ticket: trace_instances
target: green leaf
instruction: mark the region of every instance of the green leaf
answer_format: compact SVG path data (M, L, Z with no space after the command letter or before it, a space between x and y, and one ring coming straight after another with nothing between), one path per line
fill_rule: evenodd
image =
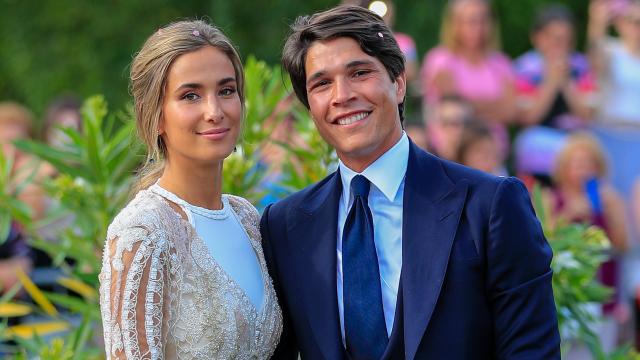
M85 163L90 171L91 177L89 178L98 182L103 182L106 175L104 172L103 163L100 153L100 149L102 145L101 126L106 113L106 103L101 96L95 96L86 100L82 108L82 112L84 121L83 134L86 141L86 146L84 154Z
M52 165L59 173L63 173L75 177L80 177L84 175L82 171L77 168L77 167L81 160L77 155L70 152L51 147L45 144L30 140L20 140L16 142L16 147L28 153L35 155Z
M8 236L10 232L11 222L11 218L9 213L4 211L3 212L0 208L0 245L4 243L8 238Z
M85 315L95 320L100 320L100 313L98 309L95 304L85 302L83 299L75 296L72 296L43 291L47 298L55 304L63 307L69 310L69 311Z

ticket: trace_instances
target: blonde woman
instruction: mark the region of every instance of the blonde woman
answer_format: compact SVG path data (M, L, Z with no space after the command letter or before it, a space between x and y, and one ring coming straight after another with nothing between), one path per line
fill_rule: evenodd
M110 224L105 246L100 290L107 359L265 359L272 355L281 333L282 319L272 284L267 272L260 244L259 214L246 199L221 193L223 161L233 151L240 132L243 109L243 72L239 56L230 42L218 29L202 21L180 21L159 29L146 42L133 61L131 68L131 87L134 100L138 131L148 150L148 161L142 172L137 195Z
M606 154L597 139L588 132L575 132L567 137L567 142L556 158L553 176L555 187L551 192L545 192L545 201L552 223L558 219L574 223L583 223L600 227L609 237L612 248L610 259L601 265L598 276L603 284L615 290L609 302L604 304L601 310L603 319L596 331L606 352L612 351L617 343L619 322L628 316L629 311L620 295L619 259L628 247L628 240L624 201L615 189L607 181L608 166ZM570 353L568 359L584 358ZM580 352L579 348L574 352Z
M514 79L510 59L505 55L498 51L498 38L496 25L488 0L451 0L447 5L444 12L441 30L441 44L427 53L421 72L423 91L427 104L434 104L444 95L459 95L471 102L477 115L482 119L503 123L509 122L515 118L515 96Z
M552 194L551 209L554 218L560 218L572 222L585 222L600 226L606 231L611 241L613 248L619 251L624 251L627 247L626 221L623 200L616 190L606 182L608 165L605 153L597 139L587 132L576 132L567 137L566 143L557 156L555 162L553 177L555 188Z
M516 102L514 76L510 59L498 50L497 26L488 0L451 0L445 8L441 30L441 44L427 53L421 71L421 78L424 103L435 107L443 96L452 95L460 96L471 104L475 116L487 122L497 142L502 157L506 158L509 147L509 139L505 126L516 118Z

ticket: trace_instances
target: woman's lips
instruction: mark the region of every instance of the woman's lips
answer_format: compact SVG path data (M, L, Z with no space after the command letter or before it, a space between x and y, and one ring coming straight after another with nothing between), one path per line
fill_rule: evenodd
M202 136L210 140L218 140L224 138L226 135L230 130L229 128L222 128L218 129L213 129L202 132L198 132L197 134Z

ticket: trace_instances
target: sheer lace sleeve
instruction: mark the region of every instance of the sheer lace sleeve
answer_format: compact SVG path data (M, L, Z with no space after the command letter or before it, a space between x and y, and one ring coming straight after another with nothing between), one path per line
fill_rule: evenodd
M163 346L167 331L168 297L167 284L169 273L169 253L166 239L159 235L159 231L143 225L135 225L121 228L109 234L104 251L103 267L101 275L101 306L107 359L165 359Z

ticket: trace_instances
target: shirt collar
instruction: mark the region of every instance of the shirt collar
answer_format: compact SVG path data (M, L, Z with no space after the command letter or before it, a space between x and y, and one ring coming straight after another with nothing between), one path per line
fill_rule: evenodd
M343 201L346 208L348 208L351 196L351 190L350 185L351 181L356 175L360 174L366 177L373 185L380 190L389 201L394 201L407 169L409 150L409 140L404 130L401 137L396 144L371 164L361 173L357 173L339 161L340 174L343 188Z

